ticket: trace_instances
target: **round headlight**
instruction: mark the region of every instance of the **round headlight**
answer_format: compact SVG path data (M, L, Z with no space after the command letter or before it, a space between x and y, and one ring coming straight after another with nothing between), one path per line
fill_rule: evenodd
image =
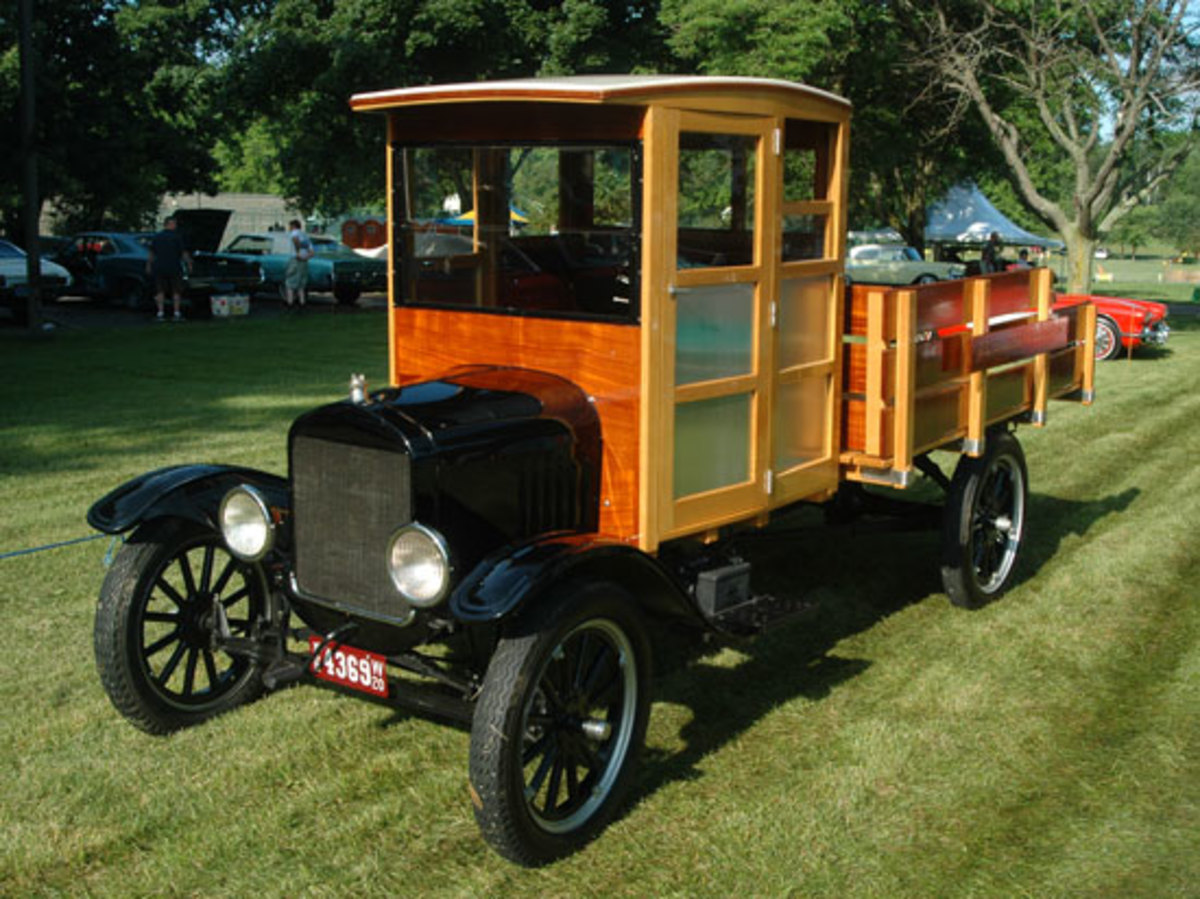
M388 565L391 578L398 591L410 604L422 608L432 607L442 600L449 585L450 569L449 556L443 539L438 533L420 524L412 524L400 529L391 540L388 552Z
M274 542L274 526L264 497L255 489L246 485L239 485L227 493L223 499L219 511L219 523L223 537L231 552L240 559L251 562L259 560L271 550Z

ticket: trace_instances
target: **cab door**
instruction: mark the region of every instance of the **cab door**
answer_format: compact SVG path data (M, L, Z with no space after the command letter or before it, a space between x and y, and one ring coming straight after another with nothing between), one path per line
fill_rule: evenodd
M661 539L691 533L764 512L767 506L771 371L771 302L776 281L772 252L778 231L774 194L777 161L771 151L775 123L772 118L655 109L649 134L647 200L653 230L646 272L651 281L651 377L660 382L644 394L654 409L649 420L652 481L648 486Z
M836 257L834 203L827 199L788 200L784 187L787 125L782 118L654 109L647 119L645 225L649 230L643 267L646 303L643 325L647 364L643 373L643 546L651 550L663 539L715 530L724 524L764 516L771 507L836 487L838 330L841 283Z

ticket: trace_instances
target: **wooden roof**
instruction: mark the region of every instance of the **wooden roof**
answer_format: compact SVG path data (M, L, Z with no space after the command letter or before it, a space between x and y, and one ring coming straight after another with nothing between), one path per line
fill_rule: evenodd
M823 102L850 109L849 101L831 93L796 82L761 78L715 76L641 75L589 75L552 78L537 78L422 86L356 94L350 100L352 108L358 111L383 110L405 106L459 102L546 101L648 105L653 102L680 101L690 96L703 97L724 94L772 98L785 103Z

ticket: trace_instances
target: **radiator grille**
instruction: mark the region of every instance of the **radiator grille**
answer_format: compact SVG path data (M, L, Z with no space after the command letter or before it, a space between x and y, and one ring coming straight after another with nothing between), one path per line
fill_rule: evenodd
M397 529L412 520L410 460L407 454L344 444L300 436L293 443L292 480L297 585L304 594L336 606L386 620L404 620L409 611L390 581L386 556L388 540Z

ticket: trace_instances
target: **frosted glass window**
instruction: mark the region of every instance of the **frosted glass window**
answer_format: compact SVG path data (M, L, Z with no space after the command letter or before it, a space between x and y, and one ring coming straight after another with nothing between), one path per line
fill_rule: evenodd
M779 309L779 368L784 369L807 363L823 361L829 358L829 310L830 282L827 277L783 279L781 286L781 299Z
M828 376L817 376L778 385L774 415L774 466L777 471L785 471L796 466L825 458L825 429L828 412Z
M755 286L751 284L722 284L681 289L676 296L677 309L675 383L681 385L751 373L753 367Z
M680 404L675 408L674 463L674 497L678 498L750 481L750 435L751 395L742 394Z

